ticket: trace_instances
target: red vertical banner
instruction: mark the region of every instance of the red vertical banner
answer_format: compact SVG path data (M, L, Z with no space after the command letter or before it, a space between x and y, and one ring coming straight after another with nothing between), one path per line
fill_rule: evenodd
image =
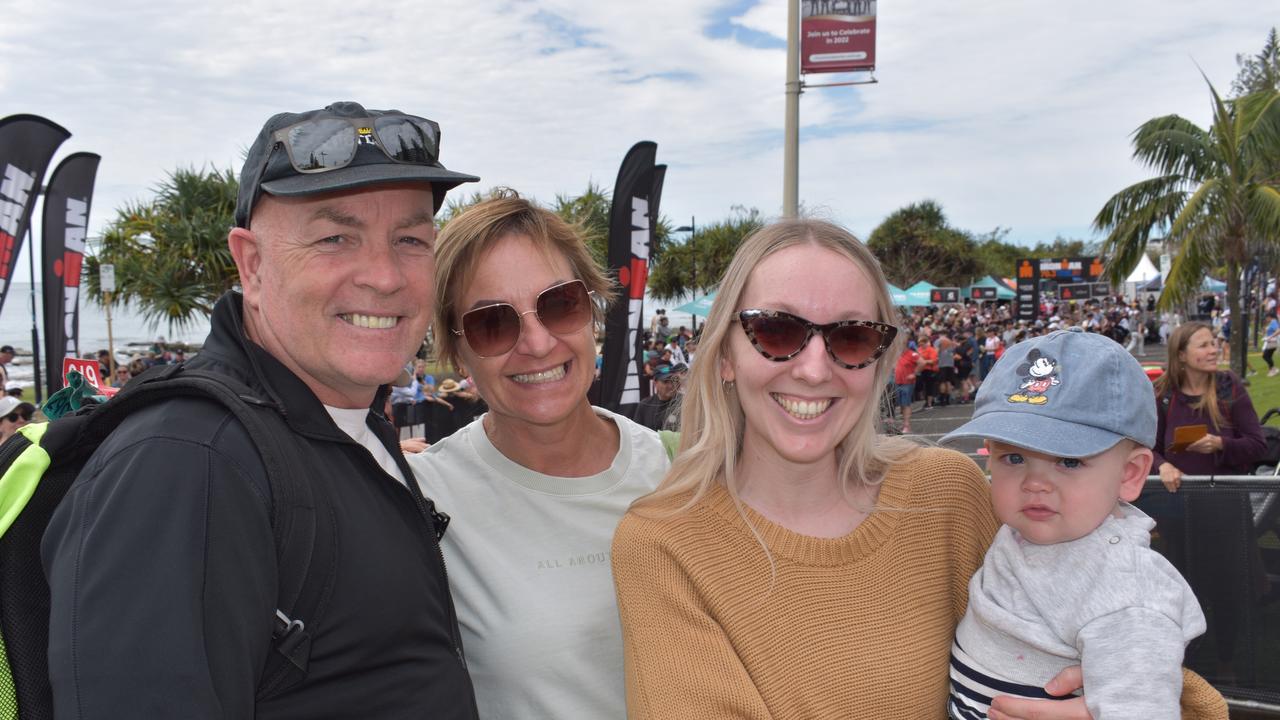
M7 296L22 240L27 231L45 172L55 151L71 134L63 128L42 117L22 114L0 119L0 308Z
M75 153L64 159L51 174L43 207L42 282L45 357L49 371L46 375L49 396L61 388L63 359L79 356L78 329L81 275L93 187L100 156L90 153Z
M875 69L876 6L879 0L800 0L802 18L800 31L801 73L870 71Z

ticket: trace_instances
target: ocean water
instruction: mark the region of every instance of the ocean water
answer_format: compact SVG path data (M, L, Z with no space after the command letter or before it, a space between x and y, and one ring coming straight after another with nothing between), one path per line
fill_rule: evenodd
M3 306L0 310L0 345L12 345L18 352L18 356L9 366L11 380L26 384L33 381L31 288L30 283L11 283ZM202 343L209 330L209 322L205 320L181 330L152 325L131 309L116 309L112 313L112 332L117 359L126 360L132 352L144 351L160 336L164 336L167 342ZM89 301L82 293L80 310L79 345L81 354L107 348L108 341L106 313L102 307ZM45 338L40 306L41 300L41 289L38 283L35 288L36 322L43 356Z

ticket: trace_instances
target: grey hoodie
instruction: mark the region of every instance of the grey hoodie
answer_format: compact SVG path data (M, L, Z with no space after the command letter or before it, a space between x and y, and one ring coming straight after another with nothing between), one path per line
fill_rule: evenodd
M1083 666L1085 699L1094 720L1180 718L1181 666L1186 643L1206 630L1204 615L1190 587L1168 561L1149 547L1154 520L1129 504L1120 503L1121 517L1109 516L1094 532L1074 541L1048 545L1030 544L1008 525L1002 526L969 586L969 607L956 632L956 643L963 651L953 654L953 695L963 701L966 695L957 684L974 688L977 675L1041 688L1060 671L1075 664ZM955 658L958 654L968 666L969 675L957 674ZM967 707L976 711L982 702L969 700ZM952 708L955 717L969 716Z

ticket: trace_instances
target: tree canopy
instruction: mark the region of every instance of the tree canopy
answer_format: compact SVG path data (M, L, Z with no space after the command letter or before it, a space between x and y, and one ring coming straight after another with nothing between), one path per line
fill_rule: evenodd
M746 237L764 224L758 209L735 206L729 218L696 228L698 232L680 243L666 242L652 264L648 279L648 287L651 295L658 299L669 300L693 294L702 295L717 287L736 250Z
M879 260L889 281L904 288L923 280L942 286L958 286L966 284L981 272L976 246L970 234L950 226L940 204L933 200L924 200L893 211L872 233L867 244Z
M1133 135L1134 158L1150 169L1155 176L1124 188L1107 200L1094 221L1095 228L1107 233L1103 248L1108 260L1107 275L1113 282L1123 280L1123 273L1137 263L1153 232L1167 229L1166 241L1173 249L1173 260L1160 301L1165 308L1197 292L1208 270L1225 267L1228 301L1233 318L1241 318L1240 271L1262 245L1275 245L1280 234L1280 179L1273 173L1280 154L1280 91L1264 90L1232 100L1223 99L1210 83L1212 122L1207 130L1178 115L1159 116L1141 125ZM1244 374L1246 332L1232 333L1233 354L1239 374Z
M233 171L213 169L176 169L155 190L154 199L129 204L119 210L103 234L100 244L86 253L84 274L92 301L103 303L99 281L99 265L109 263L115 266L116 289L110 305L131 304L147 321L166 324L171 330L205 320L218 297L238 284L238 275L227 242L227 233L233 225L238 184Z
M1269 32L1263 47L1256 55L1238 54L1236 58L1240 70L1232 86L1233 93L1238 96L1266 90L1280 91L1280 39L1277 35L1277 31L1274 26Z

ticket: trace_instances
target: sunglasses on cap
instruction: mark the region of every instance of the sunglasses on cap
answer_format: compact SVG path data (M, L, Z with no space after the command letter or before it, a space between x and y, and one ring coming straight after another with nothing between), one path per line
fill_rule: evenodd
M439 143L439 126L434 121L406 114L389 114L373 118L352 118L330 117L309 119L278 130L272 136L273 140L282 144L294 169L301 173L318 173L344 168L354 160L361 144L375 144L392 162L433 165L437 162Z
M822 334L828 355L840 366L847 369L858 369L870 365L886 351L899 331L894 325L873 321L847 320L824 324L818 324L789 313L773 310L748 309L739 312L739 319L746 334L755 349L767 359L778 362L789 360L802 352L815 334Z
M538 295L534 309L521 313L510 303L497 303L473 309L461 315L461 330L453 330L454 334L464 337L477 357L486 358L502 355L514 348L521 334L524 315L535 314L542 325L550 332L557 335L569 335L584 328L593 316L591 294L582 280L572 280L549 287Z

